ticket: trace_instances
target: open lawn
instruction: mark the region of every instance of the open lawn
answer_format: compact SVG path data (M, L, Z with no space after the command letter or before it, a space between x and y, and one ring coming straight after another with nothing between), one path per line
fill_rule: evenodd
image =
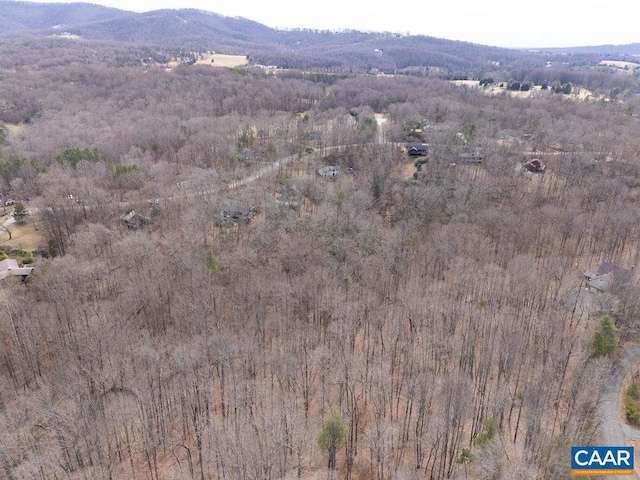
M20 225L14 224L8 227L11 232L11 239L9 239L9 235L5 229L0 230L0 247L6 250L16 249L27 252L31 252L40 249L45 248L44 240L41 234L40 230L36 230L37 226L33 222L30 216L24 225ZM5 221L8 215L3 214L0 218L0 223Z

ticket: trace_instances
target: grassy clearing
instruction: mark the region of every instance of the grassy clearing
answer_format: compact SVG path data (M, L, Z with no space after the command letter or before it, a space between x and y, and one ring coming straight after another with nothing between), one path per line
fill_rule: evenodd
M479 81L475 80L454 80L451 82L459 86L465 86L471 88L481 88L483 92L489 95L495 95L506 94L514 97L525 98L533 98L540 95L551 95L551 90L542 90L540 85L532 86L528 91L512 91L503 86L501 88L500 83L482 87L479 85ZM602 96L598 96L594 93L584 88L573 86L571 94L567 97L582 100L603 98Z
M196 61L196 65L207 65L231 68L243 66L247 66L247 57L243 55L236 55L214 54L206 54Z
M22 122L18 124L14 124L6 123L4 124L9 134L13 135L17 135L24 131L26 127L26 125Z
M634 70L640 68L640 64L632 62L624 61L616 61L604 60L600 62L600 65L609 66L628 71L629 73L633 73Z
M230 68L234 68L246 66L248 63L247 57L243 55L210 54L195 54L200 57L195 62L196 65L203 65L221 67ZM170 71L184 62L174 60L167 63L167 71Z
M11 239L9 239L9 234L3 229L0 230L0 246L7 250L15 249L27 252L30 252L41 249L46 249L46 245L40 230L37 230L32 218L28 217L26 222L22 225L14 224L8 227L11 232ZM7 219L9 215L5 213L0 216L0 223Z

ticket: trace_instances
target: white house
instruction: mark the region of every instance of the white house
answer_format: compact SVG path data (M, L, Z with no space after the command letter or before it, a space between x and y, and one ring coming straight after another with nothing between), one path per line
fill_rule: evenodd
M0 280L4 279L11 275L12 276L21 276L24 278L29 275L32 271L34 267L19 267L18 263L15 259L10 258L0 261Z

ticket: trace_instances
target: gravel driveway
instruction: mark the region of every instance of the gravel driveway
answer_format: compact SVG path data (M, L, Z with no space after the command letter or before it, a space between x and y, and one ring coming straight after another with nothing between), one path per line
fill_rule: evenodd
M640 362L640 343L626 349L612 367L608 377L603 386L598 405L598 412L600 420L601 446L622 446L638 442L636 446L640 446L640 431L629 426L622 420L621 391L624 379ZM614 480L622 477L603 477ZM636 469L635 479L640 479Z

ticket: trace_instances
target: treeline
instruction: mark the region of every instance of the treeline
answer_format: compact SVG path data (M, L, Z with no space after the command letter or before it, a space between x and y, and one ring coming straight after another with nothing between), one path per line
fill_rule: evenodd
M520 81L528 81L535 85L541 85L545 84L549 85L555 81L565 84L570 84L577 85L592 91L601 91L607 96L614 87L620 91L627 91L634 93L638 91L639 85L638 77L630 74L618 74L609 68L598 67L582 68L565 68L554 66L535 69L515 69L510 73L514 78Z

